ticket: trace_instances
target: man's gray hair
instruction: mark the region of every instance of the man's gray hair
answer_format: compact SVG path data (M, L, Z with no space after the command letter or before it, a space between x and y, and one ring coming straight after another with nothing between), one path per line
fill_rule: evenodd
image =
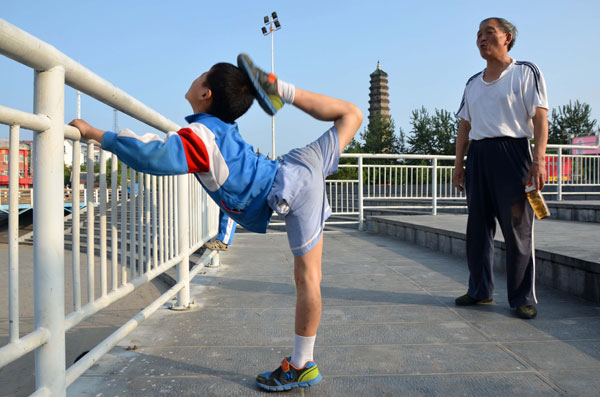
M481 20L480 26L485 23L492 20L496 20L502 29L506 34L511 33L512 39L508 46L508 52L513 47L516 41L518 31L516 27L511 23L504 18L496 17L485 18L482 22Z

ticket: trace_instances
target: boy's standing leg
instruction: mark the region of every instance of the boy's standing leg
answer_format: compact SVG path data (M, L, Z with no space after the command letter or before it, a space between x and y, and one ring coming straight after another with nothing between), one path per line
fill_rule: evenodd
M294 273L297 291L294 346L293 356L284 359L280 367L274 371L261 374L257 377L257 385L268 390L280 391L313 385L322 380L313 357L313 350L322 310L320 285L322 276L321 267L323 240L322 231L324 221L331 213L324 190L325 178L337 169L337 161L344 148L350 143L362 122L362 114L356 106L348 102L299 89L255 68L247 56L239 55L237 64L248 73L257 92L256 98L267 113L273 114L285 103L292 104L316 119L323 121L332 121L335 127L304 149L296 149L284 156L271 193L279 197L270 205L281 214L285 214L288 236L294 257ZM295 193L294 197L285 196L290 184L297 183L297 175L307 174L306 189ZM285 175L287 168L294 177L286 180ZM283 210L280 206L289 207Z

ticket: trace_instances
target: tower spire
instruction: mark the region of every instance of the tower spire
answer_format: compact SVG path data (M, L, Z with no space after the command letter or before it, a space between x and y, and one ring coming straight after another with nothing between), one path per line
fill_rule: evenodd
M380 61L378 59L376 70L370 75L369 112L369 122L377 115L381 115L387 118L390 118L389 101L388 74L381 69Z

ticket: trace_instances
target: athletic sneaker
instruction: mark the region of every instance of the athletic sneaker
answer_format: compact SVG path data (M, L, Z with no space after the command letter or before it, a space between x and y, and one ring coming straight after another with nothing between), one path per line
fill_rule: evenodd
M215 240L207 242L203 246L207 248L216 251L227 251L228 249L228 245L217 239L215 239Z
M494 299L489 299L477 300L471 297L467 294L464 295L459 297L455 299L455 304L458 306L468 306L480 304L485 304L492 303Z
M280 96L277 89L277 79L276 75L272 73L268 74L255 66L247 54L239 54L237 58L238 67L244 71L249 77L255 91L255 96L259 104L265 112L271 115L275 115L277 111L283 107L284 101Z
M301 387L308 387L316 384L323 379L319 372L317 365L314 361L310 361L301 369L296 368L289 363L291 357L287 357L282 360L281 366L272 372L266 372L257 376L256 381L257 385L262 388L271 391L285 391Z

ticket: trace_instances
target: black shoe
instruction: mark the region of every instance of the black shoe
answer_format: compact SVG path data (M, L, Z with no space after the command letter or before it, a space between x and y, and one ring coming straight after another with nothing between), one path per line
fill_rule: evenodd
M471 297L467 294L464 295L459 297L455 299L455 304L458 306L468 306L480 304L488 304L493 302L493 299L491 299L477 300Z
M517 308L516 311L517 316L523 319L532 319L536 317L537 313L537 311L534 305L522 305Z

